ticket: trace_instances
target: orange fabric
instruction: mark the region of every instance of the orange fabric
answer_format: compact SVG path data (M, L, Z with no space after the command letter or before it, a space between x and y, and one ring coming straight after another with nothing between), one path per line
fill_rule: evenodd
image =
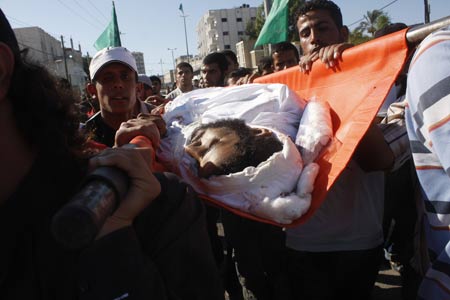
M320 171L315 183L311 206L307 213L288 226L293 226L301 224L311 217L320 206L330 188L346 166L353 154L357 145L366 132L404 64L408 51L405 37L407 29L348 49L343 53L342 60L334 70L325 68L324 64L317 62L313 64L312 71L308 74L304 74L299 71L299 67L293 67L287 70L275 73L256 79L256 83L282 83L287 85L300 96L307 100L313 97L319 100L328 101L332 110L332 115L334 138L331 144L325 152L317 161L320 166ZM241 216L251 219L280 226L282 225L231 208L213 199L202 197Z
M143 136L135 136L129 143L134 145L138 147L147 148L149 148L151 152L150 154L152 163L151 168L152 171L157 172L163 172L167 170L165 169L161 163L157 162L156 158L156 154L153 147L152 142L147 137ZM86 149L91 149L95 151L101 151L108 148L108 146L93 140L88 140L86 144Z
M149 148L151 152L151 162L152 160L151 170L154 172L162 172L166 171L166 168L162 167L164 166L158 162L156 158L156 153L153 146L151 140L144 136L136 136L130 141L130 145L131 144L138 146L136 147Z

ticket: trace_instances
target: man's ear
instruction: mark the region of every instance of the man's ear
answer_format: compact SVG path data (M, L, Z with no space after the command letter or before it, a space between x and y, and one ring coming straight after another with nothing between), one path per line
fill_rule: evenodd
M14 70L15 61L14 56L11 49L4 43L0 42L0 99L5 98L8 92L12 75Z
M97 98L97 91L94 83L88 83L86 86L87 93L88 92L91 96L93 98Z
M272 131L268 129L264 128L251 128L251 132L256 136L262 137L267 136L268 136L272 135Z
M342 42L348 42L349 38L349 30L347 26L342 26L340 29L340 33L342 38Z

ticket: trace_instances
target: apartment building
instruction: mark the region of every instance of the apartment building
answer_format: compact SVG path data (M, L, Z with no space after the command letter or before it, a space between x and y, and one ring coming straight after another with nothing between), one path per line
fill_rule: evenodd
M226 9L210 10L202 16L197 26L198 44L197 46L198 56L203 57L212 52L228 49L236 52L236 44L248 38L245 33L247 24L250 20L255 20L257 11L257 7L251 7L244 3L242 6L236 8Z

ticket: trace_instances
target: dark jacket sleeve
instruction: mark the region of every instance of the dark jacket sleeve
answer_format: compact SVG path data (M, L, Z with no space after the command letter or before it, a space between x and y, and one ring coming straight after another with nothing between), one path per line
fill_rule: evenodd
M191 187L181 182L177 176L169 173L156 174L162 186L162 193L139 217L135 223L136 232L146 254L156 265L164 281L169 299L224 299L224 293L221 283L218 270L212 254L210 243L206 228L205 211L203 204L197 197Z
M133 228L128 227L109 234L94 242L92 246L85 250L80 257L80 279L79 283L80 295L81 300L99 299L167 299L164 283L155 264L147 257L143 253Z

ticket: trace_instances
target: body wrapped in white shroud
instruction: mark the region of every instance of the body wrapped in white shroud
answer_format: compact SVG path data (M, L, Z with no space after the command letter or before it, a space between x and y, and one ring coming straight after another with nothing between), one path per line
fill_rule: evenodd
M304 166L301 155L293 141L296 137L306 102L300 98L286 86L281 84L252 84L226 88L211 88L198 90L182 95L166 106L166 112L164 116L168 129L167 137L162 139L161 146L157 153L158 160L170 170L178 174L198 192L239 210L282 224L288 224L297 219L307 211L310 205L314 180L318 171L318 164L312 163L306 166L306 172L302 172ZM197 177L197 162L185 152L184 148L194 129L200 125L228 118L236 118L244 120L249 126L268 128L276 134L283 146L282 150L273 154L270 158L262 162L256 167L248 167L239 172L204 179ZM314 131L307 129L308 134Z

